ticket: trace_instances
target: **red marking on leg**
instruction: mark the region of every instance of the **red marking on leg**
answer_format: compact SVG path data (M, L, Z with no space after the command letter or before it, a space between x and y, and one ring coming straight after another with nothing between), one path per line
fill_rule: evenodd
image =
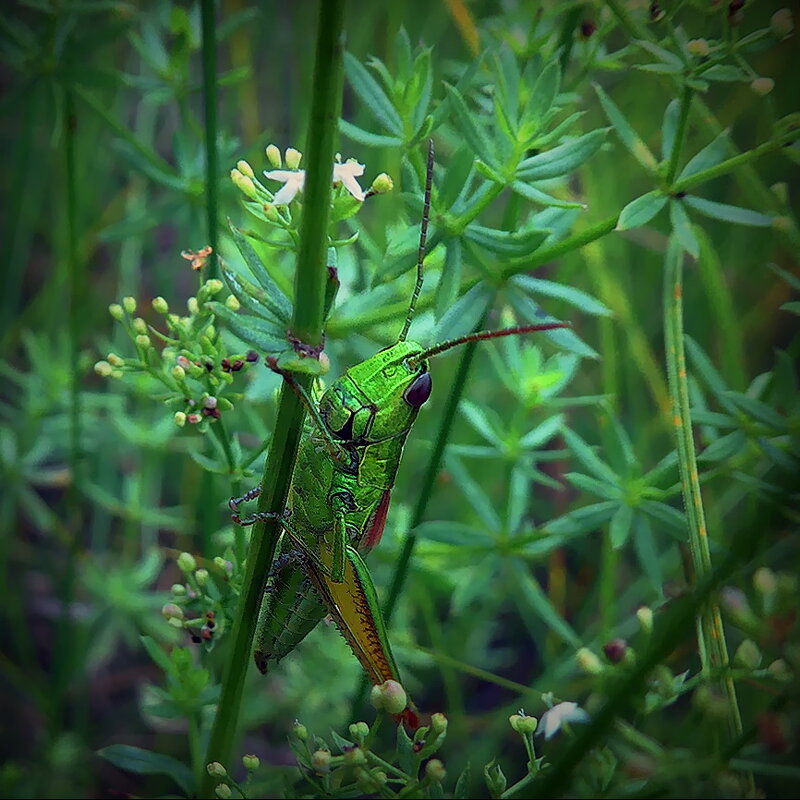
M382 496L373 516L367 523L366 528L366 535L357 548L359 552L365 554L371 551L380 541L384 530L390 502L390 490L386 490Z

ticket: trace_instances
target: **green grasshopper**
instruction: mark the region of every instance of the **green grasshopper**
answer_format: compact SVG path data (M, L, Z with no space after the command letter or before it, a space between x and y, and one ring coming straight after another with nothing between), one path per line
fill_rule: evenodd
M429 150L417 264L417 278L405 323L396 343L348 370L325 391L317 406L287 371L281 370L274 359L267 358L268 365L287 380L303 401L308 413L289 492L287 512L279 516L265 511L241 519L237 506L258 496L258 488L230 501L233 521L244 525L277 517L282 523L284 536L261 607L254 656L258 668L262 673L292 650L328 614L333 619L372 682L377 685L390 679L400 682L373 583L363 559L380 541L404 444L422 405L429 399L432 388L428 359L467 342L565 327L565 323L550 323L474 333L427 348L406 339L421 289L431 195L433 148ZM417 720L411 704L399 717L414 728Z

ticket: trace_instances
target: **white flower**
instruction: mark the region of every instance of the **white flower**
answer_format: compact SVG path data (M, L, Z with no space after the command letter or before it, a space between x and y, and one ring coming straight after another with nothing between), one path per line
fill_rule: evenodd
M537 734L544 733L545 739L550 739L561 728L564 723L584 723L589 721L589 716L585 710L580 707L576 702L562 702L554 706L548 710L541 716L540 723L538 727Z
M342 183L347 190L356 200L361 201L365 200L365 195L356 178L362 176L365 170L365 166L358 163L355 159L351 159L344 163L336 163L333 168L333 183Z
M305 170L272 170L263 174L269 179L283 182L284 184L275 195L273 201L274 205L288 205L304 187L305 175ZM365 200L365 195L356 178L364 174L365 166L352 159L344 163L337 163L333 165L332 182L336 184L341 183L356 200L361 201Z
M267 178L278 181L282 181L284 185L275 195L273 201L274 205L288 205L303 188L305 177L305 170L273 170L264 173Z

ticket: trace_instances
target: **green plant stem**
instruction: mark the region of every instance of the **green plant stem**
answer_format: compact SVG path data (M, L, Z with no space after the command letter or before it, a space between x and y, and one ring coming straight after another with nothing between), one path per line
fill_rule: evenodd
M314 344L321 342L328 224L330 209L331 177L337 121L340 113L342 86L344 0L320 0L311 110L305 157L307 166L304 205L295 286L294 333L307 343ZM237 722L260 604L280 533L280 523L257 523L253 529L239 608L234 622L229 653L222 684L222 691L206 755L206 763L213 761L228 762L233 748ZM285 508L297 449L300 441L305 410L297 395L284 383L281 392L275 430L265 468L258 510L282 513ZM201 797L213 796L214 779L205 773L201 787ZM297 382L309 391L312 381L311 376L297 375Z
M694 445L684 347L682 287L683 252L675 236L670 238L665 261L663 298L664 306L664 334L668 377L684 504L689 530L689 542L695 582L706 581L711 574L712 566ZM727 669L729 661L720 611L717 601L710 598L700 609L696 621L698 632L698 642L703 673ZM742 725L733 679L729 675L719 680L727 701L726 729L722 733L722 741L726 744L741 735Z
M204 105L206 172L205 178L206 186L206 210L208 242L213 251L208 261L204 279L218 278L218 199L217 104L218 100L215 11L215 0L201 0L203 97Z
M231 496L239 496L241 487L240 472L235 460L229 437L223 419L219 418L210 429L222 448L227 462L231 478ZM245 534L242 526L234 525L234 552L239 566L244 562L246 551Z

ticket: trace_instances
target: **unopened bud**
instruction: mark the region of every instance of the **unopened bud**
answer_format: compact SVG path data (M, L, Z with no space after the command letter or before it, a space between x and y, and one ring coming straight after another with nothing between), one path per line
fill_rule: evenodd
M116 367L120 367L125 365L125 360L116 354L112 352L107 355L106 359L111 365Z
M95 363L94 368L95 373L103 377L108 377L113 373L113 369L110 363L104 360L102 360Z
M790 218L784 215L776 216L772 219L772 227L780 232L787 233L792 230L793 224Z
M113 318L119 321L123 320L124 314L124 309L120 304L114 303L109 305L109 312Z
M207 583L209 574L207 570L203 568L194 571L195 579L200 587L204 587Z
M399 714L406 708L407 702L407 696L405 691L399 683L393 680L388 680L381 684L372 687L370 699L373 706L377 709L386 711L391 714Z
M794 25L792 11L788 8L781 8L774 13L770 20L770 28L773 34L777 39L782 40L786 38L792 34Z
M255 755L251 754L247 754L242 757L242 762L245 768L248 772L252 772L259 768L260 764L260 759Z
M215 396L209 395L202 399L202 404L205 408L212 409L216 408L218 404L218 400Z
M760 567L755 572L753 576L753 583L755 590L765 598L771 598L777 592L778 584L778 580L776 575L772 570L767 567Z
M767 670L772 678L786 684L791 681L793 677L788 665L786 661L782 659L777 659L769 664Z
M366 722L360 721L349 725L349 732L352 738L359 742L364 740L369 735L369 727Z
M526 715L522 713L510 715L509 722L513 730L522 735L532 734L536 731L538 724L538 719L535 717Z
M578 650L576 654L576 660L579 667L587 674L593 674L595 675L603 673L603 666L598 657L592 651L584 647Z
M190 315L196 315L199 311L199 306L198 301L196 297L193 296L188 298L187 303L187 308Z
M199 423L202 419L201 415L196 413L189 413L186 418L187 422L191 424L195 424Z
M183 412L178 411L174 415L174 423L179 427L184 427L186 423L187 419L187 415Z
M618 664L624 659L627 651L627 642L621 638L615 638L603 646L603 651L607 659L613 664Z
M210 776L217 777L223 777L227 776L227 772L224 766L218 761L214 761L207 764L207 771Z
M266 156L271 166L277 169L282 166L281 154L279 149L275 144L271 144L266 147Z
M774 87L774 80L768 77L760 77L753 80L750 84L751 91L760 96L764 96L770 93Z
M186 588L184 584L176 583L171 586L170 592L174 595L179 597L186 595Z
M440 736L447 732L448 724L448 718L442 713L437 712L432 715L431 720L431 729L434 735Z
M637 619L641 628L644 633L649 634L653 628L653 610L646 606L642 606L637 609L636 613Z
M222 800L226 800L232 796L232 791L229 785L224 783L220 783L215 788L215 794Z
M762 656L758 647L754 641L750 639L746 639L741 642L736 651L734 658L735 662L744 667L755 670L760 666L762 660Z
M506 789L507 784L507 780L499 764L494 759L484 767L484 778L488 789L492 797L500 797Z
M245 175L237 169L232 169L230 175L233 183L241 192L251 199L256 200L258 196L255 184L251 178Z
M132 296L127 296L122 299L122 306L127 313L131 314L135 313L136 309L136 301Z
M177 605L173 603L167 603L162 608L162 614L165 619L177 619L182 620L184 616L183 610Z
M169 310L168 303L163 297L159 296L154 298L152 302L152 306L157 313L163 314L167 314Z
M392 178L386 173L380 173L373 181L370 190L373 194L383 194L392 191L394 186Z
M320 374L325 374L329 371L330 367L330 359L324 351L319 354L318 360L320 365Z
M187 552L182 552L178 557L176 563L180 570L186 574L194 572L197 567L196 560L193 555Z
M315 751L314 751L311 757L311 765L316 774L325 774L330 771L331 753L327 750L320 749Z
M425 777L435 783L441 783L446 776L446 771L442 762L439 759L433 758L427 762L425 769Z
M299 740L304 741L308 740L308 732L306 726L301 723L296 719L293 725L293 733Z
M344 759L344 763L352 767L361 766L365 766L367 762L366 756L364 752L360 747L356 746L351 748L345 749L343 753Z
M204 288L207 290L209 296L213 296L219 293L223 288L223 284L221 280L217 279L210 279L205 282Z
M185 379L186 373L183 367L179 365L177 365L172 368L171 373L176 380L181 381Z
M134 331L138 334L146 334L148 331L147 324L143 318L138 317L133 320L133 327Z
M139 347L144 348L148 348L151 346L151 342L149 336L145 334L140 334L135 337L135 342Z
M787 205L789 197L788 190L788 184L783 181L779 181L770 186L771 191L782 205Z
M245 176L251 179L255 178L254 177L254 172L252 168L248 162L244 160L239 160L236 165L237 169Z
M701 38L699 39L693 39L688 41L686 45L686 49L692 56L699 57L705 57L709 55L710 51L709 45L706 39Z
M285 161L287 169L292 170L298 170L301 161L302 155L299 151L293 148L287 148L285 152Z
M240 309L241 305L239 300L233 295L229 295L225 301L225 305L229 310L236 311Z

